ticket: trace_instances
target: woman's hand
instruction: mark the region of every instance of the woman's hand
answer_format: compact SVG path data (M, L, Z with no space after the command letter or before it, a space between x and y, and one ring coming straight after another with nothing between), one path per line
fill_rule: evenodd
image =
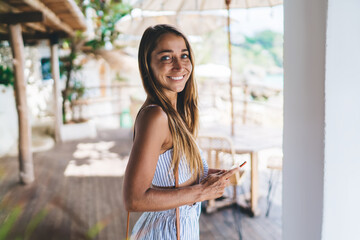
M240 170L240 168L238 167L230 170L221 170L214 173L209 174L200 184L202 188L202 197L201 201L203 201L218 198L222 196L226 187L229 185L229 178L234 174Z
M219 169L209 168L208 172L209 176L211 174L217 173L221 171L225 171L225 169Z

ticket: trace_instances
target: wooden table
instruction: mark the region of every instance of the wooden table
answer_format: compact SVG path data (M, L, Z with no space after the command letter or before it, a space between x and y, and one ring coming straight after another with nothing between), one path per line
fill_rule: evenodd
M230 136L230 128L226 126L213 126L211 127L207 127L200 129L199 135L216 136L224 136L229 138L233 142L233 146L236 154L249 154L251 159L250 168L251 173L250 192L250 208L244 207L247 212L252 216L256 216L260 214L260 210L258 208L259 188L258 155L259 151L272 148L282 148L282 133L281 129L270 128L265 128L249 126L237 126L235 132L235 136Z

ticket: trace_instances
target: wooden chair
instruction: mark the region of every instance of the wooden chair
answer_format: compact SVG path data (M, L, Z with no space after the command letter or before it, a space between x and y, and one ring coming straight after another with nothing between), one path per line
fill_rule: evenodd
M202 155L207 161L209 168L224 169L229 169L236 164L238 165L241 163L235 161L235 153L232 141L228 137L214 136L199 136L197 139L199 146L202 151ZM237 202L237 192L236 190L238 185L241 185L244 174L243 170L233 175L230 179L231 186L233 187L233 194L232 198L226 198L222 197L221 200L208 200L205 204L206 213L210 213L215 211L220 208L233 204Z

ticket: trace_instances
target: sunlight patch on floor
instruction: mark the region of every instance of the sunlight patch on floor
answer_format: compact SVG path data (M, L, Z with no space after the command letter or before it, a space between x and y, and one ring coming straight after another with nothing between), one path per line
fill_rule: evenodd
M87 177L96 176L109 176L120 177L124 175L126 167L128 160L128 156L122 157L118 154L109 150L116 145L114 141L104 142L106 141L102 141L97 143L79 143L76 150L73 154L74 159L70 160L64 172L64 176L73 176L80 177L89 176Z

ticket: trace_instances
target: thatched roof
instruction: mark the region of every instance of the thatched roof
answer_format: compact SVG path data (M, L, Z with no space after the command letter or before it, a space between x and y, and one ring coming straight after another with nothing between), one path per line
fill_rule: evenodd
M8 32L6 24L17 22L19 18L23 18L22 27L23 34L30 35L39 35L47 33L60 33L60 34L73 36L75 34L75 30L86 30L86 24L84 16L74 0L0 0L0 33L6 33Z

